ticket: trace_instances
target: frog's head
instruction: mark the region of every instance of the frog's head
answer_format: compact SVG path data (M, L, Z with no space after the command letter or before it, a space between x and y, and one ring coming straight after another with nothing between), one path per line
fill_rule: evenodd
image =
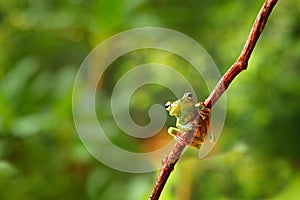
M169 111L170 116L175 116L177 117L181 115L183 111L189 111L194 109L195 107L195 103L193 100L193 95L190 93L185 93L181 99L179 99L174 102L168 101L165 105L166 110Z

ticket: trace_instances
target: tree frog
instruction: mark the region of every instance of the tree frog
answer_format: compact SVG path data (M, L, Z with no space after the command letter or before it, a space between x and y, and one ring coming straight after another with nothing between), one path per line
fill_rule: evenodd
M210 121L210 109L204 107L202 103L196 104L193 100L193 95L190 93L185 93L182 98L175 101L174 102L168 101L165 105L166 110L169 112L170 116L175 116L177 120L176 121L176 127L169 127L168 132L173 137L178 141L184 142L181 136L183 132L193 131L194 137L193 141L189 145L199 150L207 134ZM214 141L213 135L209 133L209 139L211 142Z

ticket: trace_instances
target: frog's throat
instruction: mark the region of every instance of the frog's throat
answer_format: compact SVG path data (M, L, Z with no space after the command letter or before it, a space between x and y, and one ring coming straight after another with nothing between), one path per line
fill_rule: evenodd
M180 110L180 106L179 108L173 109L173 110L169 112L170 116L172 116L179 117L181 113Z

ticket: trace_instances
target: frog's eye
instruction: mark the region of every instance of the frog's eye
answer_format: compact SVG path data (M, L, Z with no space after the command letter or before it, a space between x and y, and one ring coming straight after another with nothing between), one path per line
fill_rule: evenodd
M192 99L193 96L192 93L185 93L185 96L190 99Z
M166 110L168 110L168 112L171 108L171 102L169 100L165 105Z

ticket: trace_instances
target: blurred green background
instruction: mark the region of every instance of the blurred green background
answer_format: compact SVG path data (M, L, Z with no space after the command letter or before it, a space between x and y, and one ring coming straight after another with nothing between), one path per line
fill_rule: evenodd
M0 199L146 199L152 189L157 173L137 174L123 173L105 166L90 155L81 142L76 132L72 116L72 90L74 78L82 61L97 44L111 36L125 30L138 27L155 26L170 28L188 35L200 43L212 57L223 74L238 56L263 1L253 1L189 0L185 1L171 0L42 0L1 0L0 5L0 177ZM234 80L227 93L227 116L222 135L210 158L200 162L194 149L188 150L176 167L168 182L161 199L300 199L300 130L299 126L300 112L300 67L300 3L296 0L285 1L279 0L251 57L248 69ZM149 60L171 60L168 64L184 72L186 68L180 65L180 59L174 60L162 53L155 52L150 55L146 52L137 52L130 57L118 60L105 74L103 83L99 84L99 89L105 97L109 98L114 85L119 77L128 70L129 62L134 60L133 64L145 62ZM138 92L132 107L133 118L141 124L148 124L148 107L154 103L164 104L168 99L174 99L173 95L164 88L151 86ZM118 136L113 140L126 148L150 149L162 140L171 140L164 129L162 135L149 141L141 141L124 138L121 131L117 132ZM108 112L106 103L98 107L98 113ZM169 117L165 127L174 125L175 121ZM198 79L191 79L192 84L200 87Z

